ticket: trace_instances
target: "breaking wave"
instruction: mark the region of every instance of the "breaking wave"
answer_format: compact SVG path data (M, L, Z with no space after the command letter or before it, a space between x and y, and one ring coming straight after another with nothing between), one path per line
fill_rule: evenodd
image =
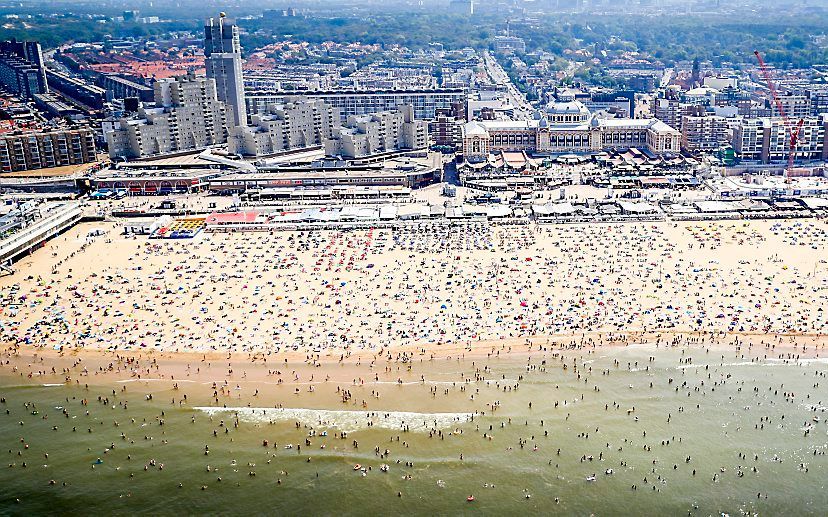
M352 432L372 428L395 430L407 429L416 432L427 432L432 429L444 429L471 421L473 413L429 413L390 411L359 411L300 408L203 407L193 408L209 415L228 414L237 415L240 421L254 423L298 422L318 430L333 428L345 432Z

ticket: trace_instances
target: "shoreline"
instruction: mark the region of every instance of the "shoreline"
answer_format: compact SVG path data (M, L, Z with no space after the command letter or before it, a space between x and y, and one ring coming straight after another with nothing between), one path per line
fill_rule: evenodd
M330 351L324 354L284 351L272 353L171 351L150 349L130 350L109 350L98 348L74 348L61 351L46 347L7 344L1 351L0 379L21 379L33 385L61 385L84 384L119 385L127 383L168 384L195 382L202 384L214 384L221 375L214 375L217 368L226 369L222 382L232 379L234 383L272 385L292 387L320 384L299 376L292 379L281 375L282 369L311 374L315 369L329 374L336 369L349 374L335 376L341 383L349 377L365 379L368 384L378 382L366 379L381 364L400 367L416 364L428 372L428 366L453 361L474 365L504 360L516 363L544 359L567 357L584 357L602 351L617 351L641 347L721 353L722 358L732 354L753 360L797 362L826 359L827 335L734 333L662 332L611 333L615 339L608 339L608 333L596 332L565 336L537 336L472 342L470 347L442 345L429 348L414 346L368 351ZM216 381L187 379L191 368L206 364ZM157 370L157 375L145 369L148 364ZM278 370L281 376L274 378L271 373ZM241 379L236 374L237 370L244 373ZM113 371L110 366L121 368Z
M0 310L0 327L8 347L19 342L16 374L43 371L49 383L78 380L83 365L89 365L87 378L124 380L147 372L148 365L163 364L163 379L185 379L188 367L216 363L236 371L248 370L262 382L270 369L343 367L365 378L364 363L399 365L459 358L470 363L498 358L587 354L600 350L644 343L764 357L822 357L828 337L828 319L821 310L828 298L828 269L823 253L828 245L828 224L795 222L773 223L589 225L547 228L492 228L480 225L459 229L423 228L403 231L303 232L268 234L203 234L190 241L161 242L113 235L117 226L105 222L106 236L89 236L83 224L20 261L17 273L0 278L0 291L7 303ZM217 380L231 377L215 368Z

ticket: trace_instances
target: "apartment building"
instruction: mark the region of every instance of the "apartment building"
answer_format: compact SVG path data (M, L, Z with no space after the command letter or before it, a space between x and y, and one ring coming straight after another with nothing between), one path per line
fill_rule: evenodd
M64 96L81 105L86 107L91 110L100 110L104 108L104 104L107 99L105 89L86 82L80 79L54 70L48 69L46 72L50 87Z
M459 146L462 141L462 126L465 121L447 114L438 114L436 118L429 123L429 132L436 145L447 146Z
M17 41L13 39L8 41L0 41L0 83L11 93L26 99L32 98L36 94L49 93L40 43L28 41Z
M662 98L658 97L652 99L651 113L656 119L660 120L669 126L675 128L680 128L683 117L691 113L694 108L692 104L683 102L676 97L668 97Z
M702 115L684 116L682 120L681 131L681 145L683 149L692 152L701 152L712 151L717 149L730 142L730 133L727 119L725 117L701 114Z
M154 96L154 92L153 88L147 86L113 74L103 74L98 81L98 85L106 90L111 97L115 99L136 98L143 102L152 102Z
M810 104L810 114L813 116L817 116L824 113L828 113L828 87L823 87L821 88L814 88L808 91L807 94Z
M502 54L510 54L514 52L521 53L525 53L526 49L525 41L520 37L504 35L499 35L494 37L493 46L495 52Z
M74 128L68 129L35 131L10 133L0 135L0 172L13 172L33 170L52 167L83 164L96 161L95 134L90 128Z
M339 111L319 99L314 100L298 97L285 104L269 105L267 113L252 115L250 125L229 128L228 147L231 153L249 156L264 156L290 150L324 145L325 141L332 138L335 128L340 125Z
M356 158L381 153L399 150L411 150L427 148L428 143L428 133L426 121L415 120L413 107L409 105L400 107L394 111L381 112L363 116L350 116L343 127L336 129L332 137L325 142L325 151L327 156L341 156L351 158Z
M784 111L784 114L791 118L796 119L806 117L811 115L811 104L810 100L806 95L796 94L782 94L777 97ZM768 99L769 108L771 113L770 117L781 117L782 115L775 101Z
M349 116L358 116L393 110L402 105L412 105L414 112L414 118L420 120L430 120L435 118L438 109L450 109L458 102L465 103L467 95L466 90L462 88L441 89L405 90L347 90L303 91L300 95L313 99L319 99L339 110L341 121L345 122ZM247 112L251 114L267 112L267 105L285 103L287 98L295 96L298 92L272 92L252 91L246 93Z
M781 118L761 118L759 119L744 119L735 124L732 143L735 152L741 159L767 163L773 161L784 161L788 159L789 153L789 132ZM800 132L794 156L795 160L828 160L828 114L823 114L817 117L805 117L803 126Z
M190 75L160 80L154 84L154 100L157 107L150 108L140 107L136 116L119 119L105 134L111 157L138 158L190 150L202 149L227 142L226 115L225 104L217 99L214 80Z

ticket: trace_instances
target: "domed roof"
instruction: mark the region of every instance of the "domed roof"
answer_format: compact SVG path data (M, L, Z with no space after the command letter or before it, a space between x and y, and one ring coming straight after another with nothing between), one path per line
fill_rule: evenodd
M712 94L718 93L719 91L711 87L705 86L689 89L685 94L687 96L706 96Z
M588 114L589 111L584 104L579 101L569 101L567 102L554 102L547 105L547 113L554 114Z

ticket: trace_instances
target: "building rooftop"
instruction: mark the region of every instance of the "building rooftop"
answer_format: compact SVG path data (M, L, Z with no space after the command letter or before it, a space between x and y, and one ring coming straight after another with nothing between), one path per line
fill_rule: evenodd
M579 101L573 100L572 101L548 103L546 111L550 114L589 114L589 111L583 103Z

